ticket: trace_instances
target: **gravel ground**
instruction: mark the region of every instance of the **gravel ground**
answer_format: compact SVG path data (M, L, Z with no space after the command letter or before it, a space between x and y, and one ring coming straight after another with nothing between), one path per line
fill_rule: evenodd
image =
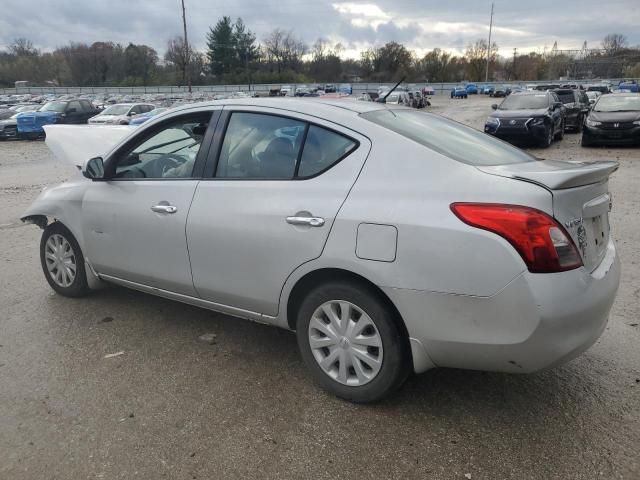
M583 149L571 133L550 149L531 151L545 158L581 160L617 159L622 165L611 181L614 203L612 226L623 264L623 279L608 327L596 345L573 362L553 370L525 376L442 369L411 378L395 398L375 406L357 406L336 399L311 384L297 353L293 334L115 287L77 301L54 295L43 278L38 259L39 229L16 220L44 186L66 179L71 170L54 159L42 142L0 142L0 315L0 478L4 479L321 478L520 479L640 479L640 274L638 245L640 241L640 149ZM480 129L493 101L480 96L458 101L437 97L432 110ZM217 335L204 341L198 338L207 332ZM125 353L105 360L105 354Z

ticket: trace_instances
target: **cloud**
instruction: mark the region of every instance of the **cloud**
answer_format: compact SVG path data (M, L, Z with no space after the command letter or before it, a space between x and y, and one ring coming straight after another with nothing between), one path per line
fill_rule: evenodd
M469 44L488 35L490 1L459 0L454 3L428 0L331 0L237 0L224 4L207 0L186 0L190 41L199 49L206 49L206 32L223 15L242 18L262 41L274 27L292 31L310 45L319 37L346 45L349 53L357 56L356 50L380 45L389 41L398 41L421 53L436 47L461 52ZM179 0L40 0L31 3L20 0L2 0L2 14L0 18L0 49L18 37L26 37L42 50L50 50L70 42L112 41L124 44L131 42L150 45L162 53L169 38L183 33ZM496 0L493 37L505 55L515 47L522 51L549 48L557 41L559 48L580 48L585 40L592 47L596 47L607 33L616 32L625 34L632 45L640 45L640 11L637 0L608 0L604 6L601 0L581 0L579 8L568 5L559 5L556 0L536 0L535 7L529 2Z

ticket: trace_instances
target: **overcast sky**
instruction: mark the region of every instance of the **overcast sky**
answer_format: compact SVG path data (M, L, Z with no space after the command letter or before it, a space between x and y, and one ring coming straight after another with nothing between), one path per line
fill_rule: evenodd
M422 53L437 47L460 53L468 43L487 37L491 0L432 1L428 0L367 0L363 1L287 0L185 0L190 41L199 49L204 50L206 32L221 16L242 17L261 42L273 28L293 29L296 35L311 45L319 37L344 45L346 56L357 56L360 50L394 40ZM27 37L40 49L51 50L72 41L77 42L111 41L124 44L131 42L148 44L163 54L168 37L183 34L179 0L0 0L0 49L5 47L16 37ZM551 47L556 40L560 49L580 48L585 39L592 48L598 47L602 38L608 33L614 32L626 35L632 45L640 45L640 0L526 0L496 0L495 7L493 38L498 44L502 55L510 55L514 46L523 52Z

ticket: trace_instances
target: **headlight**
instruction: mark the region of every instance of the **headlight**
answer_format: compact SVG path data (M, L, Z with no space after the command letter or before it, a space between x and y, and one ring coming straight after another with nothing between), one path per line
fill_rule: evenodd
M586 120L586 125L590 127L596 127L601 125L603 123L601 122L595 121L588 118Z
M488 117L486 121L486 123L487 125L498 126L500 125L500 122L498 118L492 117Z
M532 125L540 125L544 123L545 119L544 117L536 117L532 119L531 124Z
M637 120L632 123L635 125L640 125L640 120Z

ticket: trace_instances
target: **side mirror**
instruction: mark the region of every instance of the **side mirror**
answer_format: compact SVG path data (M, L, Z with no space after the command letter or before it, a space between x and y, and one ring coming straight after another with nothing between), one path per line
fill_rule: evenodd
M562 107L562 103L560 102L554 102L552 106L553 110L556 110Z
M69 108L67 109L66 109L65 113L68 114L75 113L77 111L76 108Z
M83 176L92 180L103 179L104 177L104 168L103 159L100 157L94 157L89 160L86 164L82 171Z
M491 107L493 110L497 110L498 109L498 105L496 104L492 104Z
M127 116L132 116L136 115L136 113L132 111L129 111L127 114Z

